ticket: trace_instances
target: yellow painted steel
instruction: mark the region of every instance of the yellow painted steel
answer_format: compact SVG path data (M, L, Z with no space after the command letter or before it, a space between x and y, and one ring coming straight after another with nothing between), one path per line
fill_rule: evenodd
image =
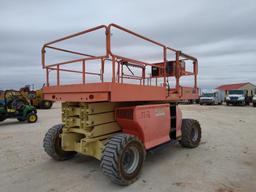
M79 127L83 129L93 126L108 123L110 123L114 121L114 113L112 112L108 112L104 113L94 114L89 115L79 116L73 116L65 118L65 116L63 120L63 121L67 127Z
M16 110L14 109L9 109L8 107L7 112L9 113L16 112Z
M79 133L91 138L92 137L97 137L103 135L109 134L110 133L119 131L120 129L119 125L115 122L111 122L111 123L104 124L95 126L85 129L70 128L66 129L65 127L65 130L68 130L70 132L74 132Z
M114 133L118 132L121 130L115 120L114 115L114 107L118 105L110 102L90 103L67 102L62 104L62 120L65 125L63 131L61 135L62 141L62 146L63 150L68 151L75 151L83 154L92 156L98 159L102 158L101 157L102 149L104 148L104 144L109 137Z

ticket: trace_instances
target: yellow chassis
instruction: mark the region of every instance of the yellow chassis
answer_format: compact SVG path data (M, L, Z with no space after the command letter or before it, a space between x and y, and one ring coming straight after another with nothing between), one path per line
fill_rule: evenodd
M82 154L92 156L100 160L102 155L102 151L104 147L104 144L110 136L117 132L119 132L121 129L116 122L114 116L114 107L118 104L107 102L94 103L74 102L66 102L62 104L62 120L65 125L61 134L62 148L65 151L75 151Z

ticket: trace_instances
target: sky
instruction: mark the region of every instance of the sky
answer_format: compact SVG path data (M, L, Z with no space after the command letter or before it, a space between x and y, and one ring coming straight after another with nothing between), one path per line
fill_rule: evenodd
M0 89L16 89L27 84L34 84L36 88L40 88L45 81L45 73L41 66L41 47L45 43L63 36L84 30L88 28L103 24L115 23L151 38L164 44L175 48L198 58L199 64L199 72L198 79L200 88L213 88L223 84L246 82L256 83L256 2L252 0L199 0L195 1L183 0L178 1L170 0L163 1L133 0L128 1L116 0L101 1L93 0L78 0L74 1L62 0L46 0L42 1L36 0L0 0ZM143 53L145 57L151 58L153 54L151 48L136 46L136 41L132 43L123 37L118 44L119 50L130 51L135 54ZM90 47L96 51L100 47L96 45ZM87 47L92 44L88 42Z

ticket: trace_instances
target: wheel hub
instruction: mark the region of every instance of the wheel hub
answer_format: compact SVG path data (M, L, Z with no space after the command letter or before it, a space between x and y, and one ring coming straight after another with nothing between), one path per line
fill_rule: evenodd
M46 101L45 102L45 106L49 106L50 104L50 102Z
M36 120L36 116L34 114L30 116L29 119L29 120L33 122L34 121Z
M129 147L124 153L123 163L124 171L128 174L129 174L133 173L136 169L138 165L139 161L139 152L137 148L133 146Z
M193 128L191 132L191 137L193 142L196 142L198 138L198 130L195 128Z

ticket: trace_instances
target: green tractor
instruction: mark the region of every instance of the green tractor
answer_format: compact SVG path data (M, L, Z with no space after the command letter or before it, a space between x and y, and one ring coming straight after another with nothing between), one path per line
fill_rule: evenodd
M6 119L11 118L15 118L19 121L24 122L22 121L26 121L29 123L35 123L38 119L37 115L37 111L35 107L31 105L30 104L28 100L18 91L12 90L7 90L5 91L1 91L0 94L0 121L4 121Z
M53 103L53 101L48 100L44 100L43 95L43 93L42 88L38 90L31 90L29 85L26 85L19 90L23 96L27 98L27 100L29 100L31 105L35 106L38 109L50 109L52 107ZM44 85L43 86L44 88Z

